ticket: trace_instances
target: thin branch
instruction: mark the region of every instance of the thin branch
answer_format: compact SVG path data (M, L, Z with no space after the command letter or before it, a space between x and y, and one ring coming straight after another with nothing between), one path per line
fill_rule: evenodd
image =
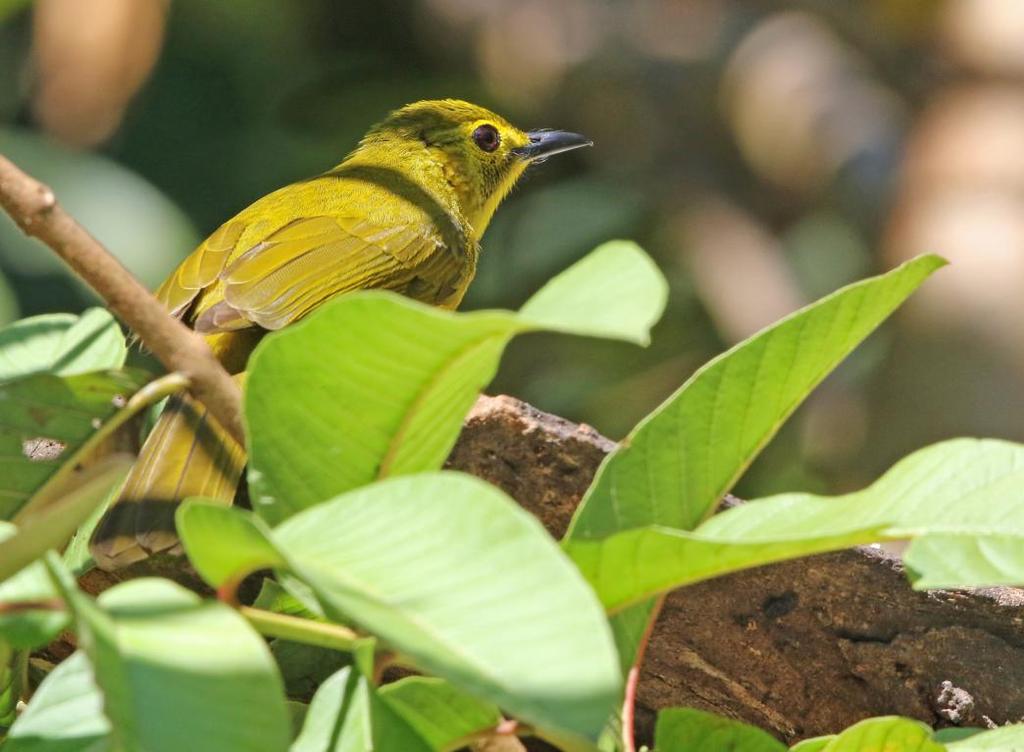
M38 239L48 246L79 276L87 282L169 370L179 372L189 379L193 393L240 444L244 444L240 388L214 356L205 340L176 319L93 237L59 206L51 189L23 172L5 157L0 156L0 204L25 233Z

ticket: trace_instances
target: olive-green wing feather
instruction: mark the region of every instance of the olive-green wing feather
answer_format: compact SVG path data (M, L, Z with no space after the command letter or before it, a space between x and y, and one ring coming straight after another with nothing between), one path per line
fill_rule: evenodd
M223 300L200 312L195 322L197 332L229 331L254 325L273 330L285 327L335 295L359 289L387 289L407 294L429 303L444 304L472 275L473 265L468 258L446 248L432 229L421 228L411 223L386 228L360 218L318 216L294 220L229 262L219 276L223 289Z
M199 294L217 280L246 228L246 223L233 219L224 224L212 234L191 254L178 267L161 285L155 293L156 297L164 303L174 316L181 317L185 316L192 303Z

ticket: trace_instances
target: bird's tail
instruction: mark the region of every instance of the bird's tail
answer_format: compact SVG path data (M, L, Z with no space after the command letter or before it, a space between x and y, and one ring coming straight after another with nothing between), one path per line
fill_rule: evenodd
M231 504L246 460L244 449L208 414L204 406L185 394L171 397L153 430L144 444L119 496L98 525L90 542L90 550L98 566L106 571L119 569L161 552L175 553L181 549L175 530L174 514L179 502L191 496L199 496Z

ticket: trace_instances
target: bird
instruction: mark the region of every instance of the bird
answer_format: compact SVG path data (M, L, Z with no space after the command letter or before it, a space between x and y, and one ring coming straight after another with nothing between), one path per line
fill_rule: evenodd
M154 293L170 312L203 336L228 372L243 380L247 358L264 334L293 324L336 296L359 290L389 290L444 309L457 308L476 272L481 238L498 206L529 167L557 154L593 144L587 137L568 131L545 129L523 131L490 110L462 100L422 100L397 109L371 128L342 162L322 174L287 185L260 198L219 227L189 255ZM111 572L161 553L181 554L174 524L175 507L191 495L232 503L246 462L245 451L196 400L184 393L169 399L116 498L97 526L89 543L96 566Z

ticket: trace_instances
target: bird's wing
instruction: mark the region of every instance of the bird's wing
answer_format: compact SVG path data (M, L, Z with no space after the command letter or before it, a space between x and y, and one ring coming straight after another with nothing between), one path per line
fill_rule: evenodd
M178 267L162 284L155 293L156 297L178 318L185 316L197 296L217 280L246 228L245 222L234 219L224 224L213 233L191 254Z
M217 276L224 285L223 300L202 311L193 325L200 332L228 331L255 325L274 331L292 322L335 295L358 289L388 289L406 293L430 303L443 302L471 269L458 250L447 249L433 228L415 222L385 227L358 217L315 216L294 220L226 264ZM185 272L179 272L182 285L203 283L215 261L198 260Z

